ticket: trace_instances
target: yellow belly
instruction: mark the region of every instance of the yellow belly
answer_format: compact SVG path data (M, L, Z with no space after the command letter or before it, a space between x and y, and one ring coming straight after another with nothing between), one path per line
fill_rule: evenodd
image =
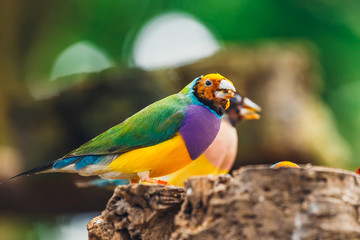
M183 168L170 175L163 178L166 181L175 186L184 186L184 182L190 177L192 176L209 175L214 175L225 174L229 172L226 170L218 169L208 161L208 159L203 155L201 155L201 156Z
M182 168L188 164L192 162L184 141L180 134L177 134L171 139L150 147L146 147L134 150L121 155L112 162L108 167L110 171L118 172L127 174L130 173L135 173L139 172L150 171L150 177L157 177L167 175L172 173Z

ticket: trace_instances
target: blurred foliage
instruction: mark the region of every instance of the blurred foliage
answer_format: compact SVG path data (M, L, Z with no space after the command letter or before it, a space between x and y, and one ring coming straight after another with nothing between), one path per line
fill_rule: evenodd
M55 222L53 218L45 218L47 217L39 218L35 218L28 216L23 216L21 217L17 216L5 215L0 218L0 232L2 239L15 240L19 240L23 239L30 240L44 239L44 236L54 236L53 240L60 239L55 237L59 235L59 231L56 227ZM29 224L30 221L33 224Z
M251 43L258 41L269 41L303 39L312 42L317 50L317 55L321 64L323 77L325 81L323 96L335 113L341 131L353 147L357 157L360 156L359 140L360 134L353 129L359 129L360 107L360 100L357 96L357 91L352 89L357 86L360 79L360 69L357 65L360 61L360 23L359 19L360 3L356 0L343 2L337 0L329 1L320 1L279 0L267 1L256 0L198 1L169 1L165 0L153 1L146 0L118 1L107 0L101 1L94 0L82 1L67 0L59 2L50 2L42 0L38 0L34 2L15 2L11 3L13 9L18 9L15 19L17 24L11 22L2 23L6 28L5 33L15 31L18 35L17 44L12 47L19 49L16 69L22 74L16 79L7 78L7 81L17 80L21 81L28 80L31 88L34 84L45 91L47 85L52 67L57 56L65 49L71 45L81 41L88 41L102 49L115 62L118 67L126 67L132 56L132 46L137 34L143 25L152 18L162 13L177 11L185 12L193 15L214 32L220 42L229 43Z

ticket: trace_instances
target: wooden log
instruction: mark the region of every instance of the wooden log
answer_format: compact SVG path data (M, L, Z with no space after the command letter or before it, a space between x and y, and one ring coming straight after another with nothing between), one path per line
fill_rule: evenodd
M234 177L226 176L211 176L190 178L186 183L185 192L178 188L159 186L151 186L133 185L118 187L101 216L106 223L113 227L114 234L106 237L107 230L101 228L101 224L96 224L96 218L89 223L89 239L207 239L324 239L328 240L337 239L360 239L360 177L352 172L322 167L306 167L299 169L270 169L266 166L249 166L234 172Z
M114 194L108 203L106 208L100 217L95 218L88 224L89 238L93 240L98 239L168 239L174 230L174 217L180 209L185 194L183 188L169 187L158 185L151 186L145 185L132 184L127 186L120 186L115 189Z

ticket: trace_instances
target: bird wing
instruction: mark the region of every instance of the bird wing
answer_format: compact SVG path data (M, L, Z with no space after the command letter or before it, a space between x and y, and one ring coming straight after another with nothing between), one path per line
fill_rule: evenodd
M121 154L135 149L154 145L172 138L180 128L185 115L185 111L187 107L186 101L184 101L185 95L175 94L154 103L145 108L119 124L111 128L63 157L63 159L76 156L97 155Z

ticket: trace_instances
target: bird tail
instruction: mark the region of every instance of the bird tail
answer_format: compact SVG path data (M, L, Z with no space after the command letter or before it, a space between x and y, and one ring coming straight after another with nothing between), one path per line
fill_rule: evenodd
M57 161L50 162L43 165L29 170L16 175L0 183L1 184L8 181L21 176L28 175L28 176L33 174L37 174L52 169L53 165L59 160L55 160Z
M4 181L5 182L10 180L21 176L49 172L78 172L82 170L90 165L97 165L100 170L118 156L119 155L84 155L82 156L70 156L66 157L50 162L46 164L29 170L12 177ZM85 172L80 175L94 175L98 169L94 168L89 172Z
M16 175L4 181L5 182L18 177L26 175L28 176L30 175L48 172L52 170L56 171L55 172L59 169L67 166L75 162L79 161L82 157L71 157L69 158L63 158L50 162L47 163L41 166L39 166L29 170Z

